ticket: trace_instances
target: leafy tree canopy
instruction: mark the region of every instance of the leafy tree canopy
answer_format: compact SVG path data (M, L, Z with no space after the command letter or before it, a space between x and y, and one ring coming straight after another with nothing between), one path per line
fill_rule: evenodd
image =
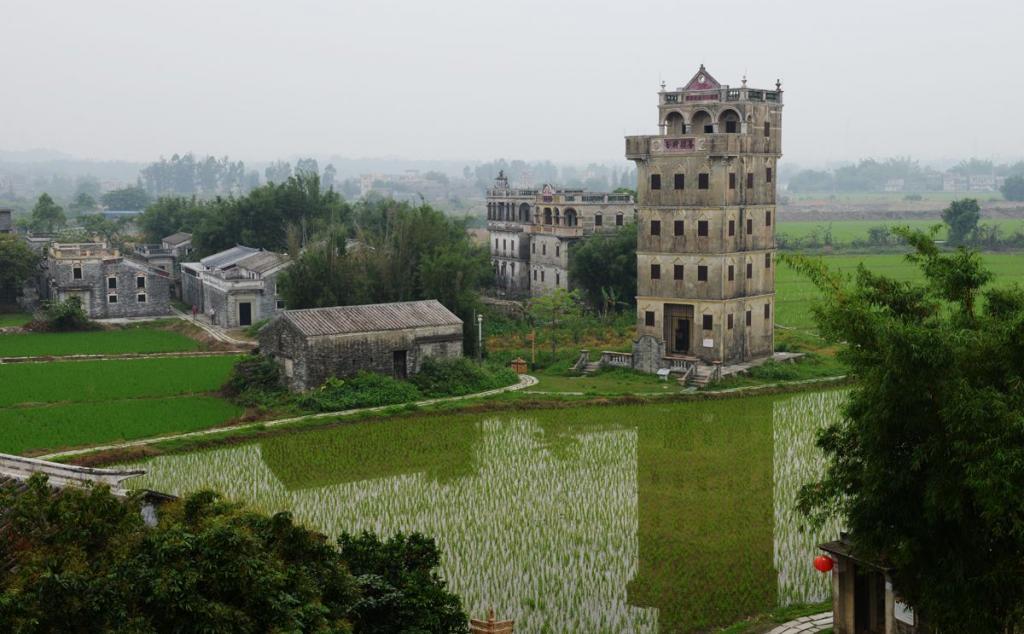
M557 353L557 334L560 328L572 324L582 316L582 307L578 290L569 291L564 288L558 288L545 294L530 299L528 313L533 322L547 327L550 332L552 354Z
M636 261L637 229L636 224L631 224L614 233L594 235L571 247L570 270L571 278L589 304L600 307L604 313L633 305L635 301L637 268Z
M1006 178L1001 188L1001 191L1005 199L1012 201L1024 201L1024 175L1017 174Z
M970 239L977 228L980 217L980 208L976 199L962 199L953 201L942 213L942 218L949 228L949 241L955 245L964 244Z
M112 190L101 195L101 203L109 210L127 210L132 211L145 209L152 199L143 187L139 186L133 186Z
M963 248L948 254L938 251L930 236L904 228L897 231L916 250L910 257L925 274L921 283L894 280L860 268L852 280L828 270L820 260L790 259L825 294L815 312L821 333L831 341L845 343L839 355L858 379L845 408L845 419L825 429L817 441L828 459L824 478L801 491L801 506L815 521L832 514L845 518L857 556L895 567L895 585L939 632L1007 632L1024 625L1024 579L1019 570L1024 557L1024 363L1024 292L1021 288L985 289L992 276L975 252Z
M20 288L34 273L39 262L40 258L24 241L14 235L6 234L0 234L0 287L9 287Z
M106 487L52 491L41 475L30 479L27 491L20 494L0 488L0 508L5 513L0 531L0 626L7 632L345 632L466 632L466 618L457 599L433 571L439 560L434 542L419 535L399 536L383 542L371 535L343 536L337 549L323 536L295 524L288 513L265 516L224 501L212 492L201 492L161 508L159 525L150 529L143 523L136 503L115 498Z
M43 193L39 198L32 211L31 218L31 227L34 232L41 233L52 233L58 230L66 224L66 218L63 208L56 204L52 198L47 193Z

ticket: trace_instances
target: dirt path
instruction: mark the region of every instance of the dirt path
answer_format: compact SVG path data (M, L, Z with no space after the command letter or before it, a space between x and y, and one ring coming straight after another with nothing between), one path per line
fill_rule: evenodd
M147 438L108 445L94 446L52 453L37 458L44 460L53 460L81 455L94 452L115 450L136 447L174 440L200 437L255 428L268 428L300 422L329 418L340 418L365 413L381 411L406 404L398 404L313 414L274 420L257 422L190 432ZM442 403L474 399L527 388L537 384L538 380L532 376L523 374L517 384L467 395L423 400L411 404L421 407Z

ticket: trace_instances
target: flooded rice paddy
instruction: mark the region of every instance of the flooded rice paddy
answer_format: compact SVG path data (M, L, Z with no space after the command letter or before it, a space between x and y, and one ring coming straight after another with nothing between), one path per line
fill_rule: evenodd
M816 430L837 416L845 392L829 391L785 396L638 406L585 407L502 414L456 414L364 423L267 439L249 444L154 459L143 464L148 473L132 485L180 494L208 488L267 512L291 511L299 522L329 535L365 530L385 534L419 531L435 537L443 553L442 574L474 617L493 607L500 617L516 619L516 632L689 632L725 623L781 605L827 599L826 580L810 566L816 543L835 537L839 526L828 526L819 533L804 531L794 505L798 488L821 472L821 460L813 441Z

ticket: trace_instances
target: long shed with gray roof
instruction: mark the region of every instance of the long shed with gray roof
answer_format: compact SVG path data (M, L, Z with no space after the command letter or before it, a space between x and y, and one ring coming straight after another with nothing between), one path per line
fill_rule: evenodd
M259 333L260 351L280 363L290 389L304 390L319 386L329 378L350 376L362 370L403 378L417 372L426 358L457 358L462 356L463 321L436 300L294 310L285 310Z

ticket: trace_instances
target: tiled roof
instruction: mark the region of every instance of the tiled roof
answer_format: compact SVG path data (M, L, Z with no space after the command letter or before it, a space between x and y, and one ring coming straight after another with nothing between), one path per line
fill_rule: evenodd
M462 320L436 300L419 301L293 310L284 311L281 318L291 323L305 336L316 336L346 334L425 327L456 325L461 326Z
M256 273L263 273L271 270L288 262L287 256L273 252L267 251L260 251L244 258L236 263L239 268L243 268Z
M239 245L223 251L203 258L200 261L202 265L209 269L222 269L236 264L241 260L254 253L258 253L260 249Z
M161 240L163 242L173 246L176 246L192 239L192 233L178 232L166 237Z

